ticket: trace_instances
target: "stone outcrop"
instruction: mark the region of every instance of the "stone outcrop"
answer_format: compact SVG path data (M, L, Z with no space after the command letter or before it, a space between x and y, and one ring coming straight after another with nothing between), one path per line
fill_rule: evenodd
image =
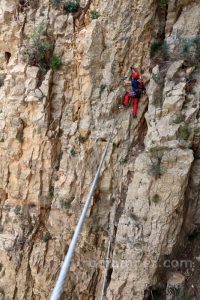
M176 286L176 281L181 282L181 296L185 294L197 300L200 292L198 283L184 277L179 270L166 269L165 258L173 255L180 242L195 232L198 239L194 240L195 254L191 253L190 259L196 263L200 256L198 245L199 223L199 142L200 138L199 105L200 83L199 60L200 38L199 34L200 22L200 6L198 1L165 1L147 0L129 1L116 0L109 3L103 0L81 1L78 12L71 14L63 10L63 2L56 4L52 1L11 1L2 0L0 6L0 197L0 299L48 299L53 288L103 150L114 126L113 138L87 220L82 232L62 297L66 299L100 299L103 281L108 243L111 237L110 266L106 281L105 298L111 300L117 299L130 300L154 299L154 292L161 286L162 299L170 299L169 286ZM131 119L130 110L118 109L125 89L123 82L132 64L142 73L148 93L140 100L137 119ZM55 55L62 60L61 68L52 67L51 60ZM191 284L195 286L196 292L190 289ZM157 41L159 46L152 52Z

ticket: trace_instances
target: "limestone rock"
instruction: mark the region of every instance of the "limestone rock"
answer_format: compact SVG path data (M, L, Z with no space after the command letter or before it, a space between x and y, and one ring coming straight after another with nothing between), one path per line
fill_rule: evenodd
M112 241L109 256L110 268L106 284L105 297L110 300L137 300L150 299L152 288L160 281L158 269L163 255L170 255L179 244L179 238L198 228L200 212L199 197L200 173L199 154L200 132L199 110L200 72L197 64L199 45L200 6L197 0L168 1L168 5L155 0L121 1L80 1L79 11L73 14L63 11L64 0L57 4L50 1L11 1L2 0L0 6L0 225L0 298L11 299L49 299L52 290L70 242L101 157L111 133L112 137L110 146L75 253L68 278L62 295L63 299L99 299L102 289L108 244ZM126 109L119 109L125 92L124 80L129 78L131 64L142 74L148 93L140 99L137 118L133 119L130 113L132 104ZM168 290L177 285L183 290L184 280L182 274L172 274L168 281ZM36 48L37 56L29 61L26 49L30 35L34 41L31 45ZM149 55L158 40L163 42L154 57ZM61 58L62 64L59 69L55 56ZM199 284L195 284L200 299Z

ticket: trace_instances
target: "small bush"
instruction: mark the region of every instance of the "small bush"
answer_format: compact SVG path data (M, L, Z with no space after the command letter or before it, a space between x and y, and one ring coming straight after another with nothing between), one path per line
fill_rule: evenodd
M57 5L61 3L61 0L51 0L51 2L55 5Z
M157 159L156 161L152 162L150 166L149 167L149 174L154 177L157 178L158 178L163 174L163 170L161 168L161 159Z
M43 241L46 242L47 242L52 239L52 238L49 232L45 233L45 234L42 238Z
M195 66L198 67L200 59L200 37L198 36L193 36L195 37L186 38L181 40L181 50L180 48L182 58L188 62L191 66Z
M56 164L54 167L55 172L56 171L59 171L59 166L60 168L59 164Z
M78 11L80 6L79 1L77 0L73 0L75 1L67 1L64 5L64 11L67 13L74 13Z
M152 73L152 78L158 85L160 83L161 79L161 75L159 73L157 74Z
M167 6L168 5L168 1L170 0L160 0L160 4L163 6Z
M61 201L60 199L60 205L62 209L70 209L71 207L71 201L66 201L62 199Z
M44 75L47 71L49 69L49 65L50 55L52 51L52 48L48 40L48 38L45 30L43 24L40 24L31 34L28 40L28 44L26 49L26 53L25 53L28 57L28 61L29 65L34 66L38 66L40 70L40 75Z
M47 196L49 200L52 200L54 196L54 188L52 187L50 187L48 194L48 196Z
M70 151L71 156L74 156L72 157L76 156L76 152L74 148L73 147Z
M117 243L117 244L114 251L113 259L118 261L122 259L123 251L122 249L121 251L121 247L119 243Z
M160 200L160 196L157 194L155 194L152 198L152 202L156 203L155 204L159 203L161 199Z
M22 144L24 141L23 132L23 128L20 128L17 133L16 135L16 139Z
M150 155L152 158L156 158L161 160L163 155L163 154L160 147L155 146L153 147L152 147L149 149Z
M102 94L106 87L106 85L105 84L101 84L99 90L99 96L101 97Z
M80 143L85 143L87 139L87 137L84 137L80 135L79 138L78 138Z
M14 210L14 211L16 215L20 215L21 213L21 207L20 206L16 206Z
M184 118L182 114L180 112L178 115L178 113L174 115L173 115L171 119L170 120L170 124L174 123L175 124L179 124L184 121Z
M167 59L168 55L168 46L166 42L166 41L156 41L152 43L150 47L150 58L154 58L157 53L158 55L158 52L163 59Z
M113 149L115 149L119 147L119 144L114 142L113 143Z
M61 58L59 56L55 55L53 55L52 59L50 61L50 68L54 71L59 70L62 64Z
M97 19L101 16L99 12L97 10L93 10L90 12L91 18L92 19Z
M121 158L119 161L120 164L125 164L127 161L127 157L123 157L125 158Z
M150 57L153 58L157 52L161 49L162 45L162 42L153 42L150 47Z
M189 137L191 132L187 124L183 124L185 125L181 125L179 128L178 133L178 138L182 140L186 140L187 141Z
M183 53L188 54L191 50L194 47L198 49L200 46L200 37L196 36L197 37L193 37L185 39L182 42L182 49Z
M101 226L99 225L95 225L92 227L92 231L96 233L99 232L103 232L104 230L105 229Z

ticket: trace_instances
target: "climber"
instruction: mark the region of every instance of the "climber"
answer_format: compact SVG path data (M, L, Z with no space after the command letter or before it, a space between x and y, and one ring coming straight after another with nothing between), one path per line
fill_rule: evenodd
M131 85L132 89L132 91L128 92L124 95L123 101L123 105L124 107L128 107L130 103L130 99L133 98L133 103L132 116L135 117L137 116L138 102L143 92L144 94L146 90L145 88L142 80L140 77L139 73L138 73L132 68L134 71L132 74L132 80L130 81L124 81L125 85Z

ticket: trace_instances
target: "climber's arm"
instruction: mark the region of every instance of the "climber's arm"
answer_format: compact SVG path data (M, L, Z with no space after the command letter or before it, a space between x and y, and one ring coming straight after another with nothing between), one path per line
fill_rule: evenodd
M127 80L124 80L124 83L127 87L127 85L130 86L131 85L131 81Z

